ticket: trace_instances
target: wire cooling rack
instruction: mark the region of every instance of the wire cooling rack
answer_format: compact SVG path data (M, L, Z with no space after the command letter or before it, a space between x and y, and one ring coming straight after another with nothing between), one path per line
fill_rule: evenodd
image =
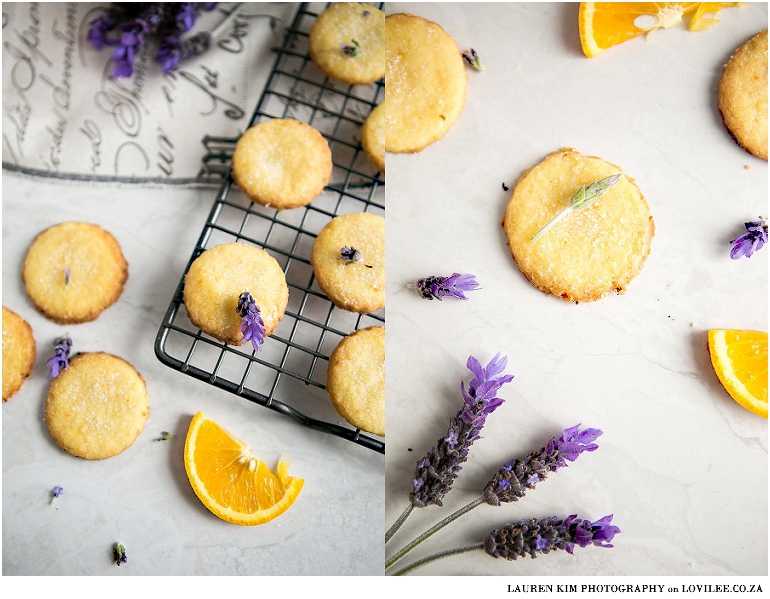
M248 126L272 118L292 118L309 123L321 132L329 143L333 158L332 181L322 195L305 208L279 211L253 203L239 190L230 176L230 161L237 139L205 137L206 152L203 168L206 174L219 173L224 179L156 337L155 351L162 364L287 416L309 428L334 435L384 454L384 441L349 425L334 411L324 387L330 353L345 336L358 329L384 323L384 310L373 314L357 314L337 308L318 287L310 261L312 245L322 227L338 214L366 211L384 215L384 179L361 150L359 133L366 116L384 98L384 82L368 86L349 86L328 79L308 58L308 38L314 19L328 4L303 2L287 32L266 85ZM253 244L268 251L284 269L289 289L289 302L285 315L272 335L267 338L259 352L251 352L251 345L231 346L214 339L191 324L183 302L184 277L193 261L206 249L230 241Z

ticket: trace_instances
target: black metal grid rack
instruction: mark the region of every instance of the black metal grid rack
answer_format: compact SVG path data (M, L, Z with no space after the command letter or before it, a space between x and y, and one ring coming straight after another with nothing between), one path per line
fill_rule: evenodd
M154 349L162 364L285 415L310 428L334 435L384 454L384 441L348 425L334 410L325 391L326 375L330 353L345 336L362 327L384 324L384 311L373 314L357 314L337 308L318 287L309 258L313 242L321 228L337 214L367 211L384 215L384 179L361 150L358 133L368 113L384 98L384 82L368 86L349 86L328 79L308 58L308 36L314 20L327 4L301 3L283 43L249 126L270 118L294 118L311 124L327 138L333 155L333 176L324 193L305 208L279 211L254 204L232 182L229 163L237 139L205 138L208 151L203 167L208 173L220 172L224 178L202 232L190 258L157 335ZM209 336L190 323L183 301L184 276L192 263L206 248L235 241L253 244L268 251L283 267L289 288L289 304L282 320L257 353L249 345L229 346Z

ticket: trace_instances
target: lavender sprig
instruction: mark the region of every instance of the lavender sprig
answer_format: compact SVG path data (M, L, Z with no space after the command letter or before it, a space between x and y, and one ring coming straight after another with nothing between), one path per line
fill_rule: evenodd
M446 436L439 440L429 453L417 463L410 500L413 507L424 507L428 505L442 505L442 499L448 492L467 458L471 445L478 439L488 416L498 407L504 403L503 399L496 396L499 389L505 384L513 380L514 376L501 374L507 365L507 358L497 353L485 368L473 355L468 358L467 367L474 375L467 388L461 380L461 391L464 401L463 407L451 420Z
M351 246L345 246L340 249L340 256L339 260L344 262L346 266L355 262L361 261L363 258L361 251Z
M613 515L606 516L594 522L571 515L564 519L555 517L524 519L492 531L483 542L443 551L423 558L394 573L394 575L403 575L429 563L442 558L483 549L489 556L511 560L529 556L534 559L539 555L545 555L553 551L564 550L572 554L576 545L583 548L593 545L605 548L612 548L611 540L622 531L616 526L611 524Z
M760 216L758 221L753 221L744 223L747 232L743 235L735 238L729 242L734 245L730 253L730 257L735 260L739 259L743 256L749 258L766 244L768 240L768 224L766 219Z
M148 7L134 19L125 23L119 27L120 33L120 40L112 54L114 65L112 76L117 77L130 77L133 73L135 60L146 38L156 33L160 28L165 16L166 9L162 3L149 3Z
M407 287L415 289L420 296L424 299L433 300L434 298L440 300L445 297L452 297L464 300L469 299L465 296L465 292L476 290L480 287L473 274L467 274L453 273L450 277L435 276L419 279L416 282L407 284Z
M113 546L113 560L115 565L119 566L123 563L128 563L127 553L123 544L121 543L115 543Z
M170 36L165 39L160 48L156 56L156 60L161 64L161 69L163 73L167 73L171 72L177 68L179 64L189 59L204 53L209 49L211 42L211 34L207 32L200 32L184 40L180 40Z
M602 430L590 428L580 431L579 425L564 430L559 438L552 438L544 448L537 452L533 452L523 459L516 458L505 463L483 489L483 498L486 503L497 506L502 503L515 502L524 496L527 490L534 489L537 484L546 479L548 474L568 465L567 461L574 462L582 452L596 450L599 446L593 442L602 434Z
M341 49L344 54L349 57L354 57L358 55L360 48L360 44L356 39L352 39L350 44L345 43L341 44Z
M462 57L469 65L469 66L478 71L483 71L484 69L483 65L479 56L473 48L471 48L462 53Z
M63 488L60 486L56 486L52 489L51 494L51 498L50 503L52 506L56 499L60 497L63 493Z
M258 351L264 342L264 337L266 330L265 326L260 314L260 310L251 294L246 290L240 294L236 312L240 313L242 318L241 322L242 342L251 341L254 350Z
M55 378L63 371L69 367L69 356L72 345L72 341L70 337L65 335L65 336L57 338L54 342L54 355L48 360L46 364L49 369L49 374L51 378Z
M584 208L591 204L603 194L620 179L621 174L619 173L594 182L587 186L581 186L571 197L568 205L558 213L532 237L530 241L534 243L553 226L572 211Z
M516 458L505 463L485 487L481 496L448 516L406 545L398 552L386 561L386 570L439 530L470 511L483 504L498 506L502 503L514 502L523 497L527 490L534 488L537 483L546 479L547 474L567 465L567 461L573 462L585 451L591 452L598 448L594 441L602 434L602 430L590 428L580 431L580 424L564 430L559 438L554 437L539 451L533 452L523 459Z

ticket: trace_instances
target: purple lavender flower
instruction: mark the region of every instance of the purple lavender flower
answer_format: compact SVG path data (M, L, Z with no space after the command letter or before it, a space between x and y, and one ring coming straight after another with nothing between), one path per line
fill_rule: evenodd
M64 282L66 287L69 283L70 278L71 274L71 270L69 268L65 268L64 271Z
M498 353L484 369L473 355L468 358L467 367L474 375L466 390L465 384L461 381L461 392L464 399L463 408L451 419L447 435L439 440L426 456L417 462L410 500L413 507L424 507L428 505L442 505L442 499L450 489L453 482L465 462L472 443L479 438L487 417L505 401L495 395L498 390L513 379L513 375L501 374L506 367L507 359Z
M128 563L127 553L123 544L121 543L115 543L113 546L113 560L116 565L119 566L123 563Z
M63 488L60 486L56 486L52 489L51 493L52 497L50 503L53 504L56 499L60 497L63 493Z
M266 330L260 314L260 310L251 294L246 290L240 294L236 311L242 316L241 325L241 331L243 335L242 342L251 341L254 350L258 351L261 346L264 342L264 337Z
M69 336L64 336L54 340L54 354L46 363L48 367L51 378L55 378L64 370L68 368L69 364L69 356L72 345L72 341Z
M734 245L730 253L730 257L735 260L743 256L749 258L755 252L762 248L764 244L768 242L768 227L767 220L760 216L758 221L744 223L747 232L743 235L733 239L729 242Z
M211 35L207 32L200 32L184 40L172 36L168 36L161 45L155 59L161 64L162 73L168 73L176 69L180 63L199 55L207 51L211 42Z
M347 265L360 261L363 257L361 252L355 248L351 246L345 246L340 249L340 256L339 260L343 261Z
M90 23L87 38L94 48L99 50L106 46L114 46L118 44L120 39L120 34L117 28L121 24L133 18L144 5L143 3L113 3L110 7L106 9L95 19Z
M147 37L150 37L159 30L166 14L166 9L163 3L148 3L147 8L135 18L120 25L120 39L117 47L113 50L112 57L114 64L113 77L130 77L133 73L134 63L143 43Z
M539 554L546 554L551 551L565 550L572 555L575 545L586 547L590 545L612 548L611 542L615 535L621 532L619 528L611 524L613 516L608 515L595 522L578 519L576 515L572 515L563 520L556 517L549 517L541 519L522 520L491 532L484 543L484 550L493 557L512 560L529 555L533 559Z
M559 438L552 438L545 447L539 451L530 453L525 459L514 459L506 462L485 487L483 493L484 501L491 505L498 506L502 503L515 502L524 496L529 489L534 489L536 484L546 479L548 474L568 465L567 461L575 461L580 454L586 451L593 451L599 447L593 442L602 434L602 430L589 428L582 431L578 430L580 425L565 429Z
M360 44L356 39L352 39L350 44L345 43L341 44L341 49L344 54L349 57L354 57L358 55L360 48Z
M483 65L480 58L474 49L472 48L462 53L462 58L474 69L478 71L483 71L484 69Z
M433 298L440 300L444 297L452 297L465 300L469 298L465 296L464 292L476 290L480 287L473 274L467 274L454 273L448 277L435 276L419 279L413 283L409 283L407 286L416 290L419 295L424 299L432 300Z

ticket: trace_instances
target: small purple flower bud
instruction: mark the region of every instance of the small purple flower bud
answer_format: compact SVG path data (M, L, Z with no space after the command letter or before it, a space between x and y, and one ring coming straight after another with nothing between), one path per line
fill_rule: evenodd
M747 232L743 235L735 238L730 241L733 247L730 253L730 257L735 260L743 256L749 258L766 244L768 240L768 225L766 219L760 216L758 221L748 222L744 223Z
M46 363L49 369L49 374L51 378L55 378L64 370L68 368L69 364L69 356L72 345L72 341L69 336L64 336L54 340L54 354Z
M441 300L445 297L451 297L466 300L465 292L475 290L480 287L473 274L467 274L454 273L448 277L435 276L419 279L413 283L409 283L407 286L416 290L420 297L430 300L435 299Z
M246 290L240 294L236 312L240 313L242 318L241 322L242 342L251 341L254 350L258 351L264 342L264 337L266 330L265 326L260 314L260 310L251 294Z

